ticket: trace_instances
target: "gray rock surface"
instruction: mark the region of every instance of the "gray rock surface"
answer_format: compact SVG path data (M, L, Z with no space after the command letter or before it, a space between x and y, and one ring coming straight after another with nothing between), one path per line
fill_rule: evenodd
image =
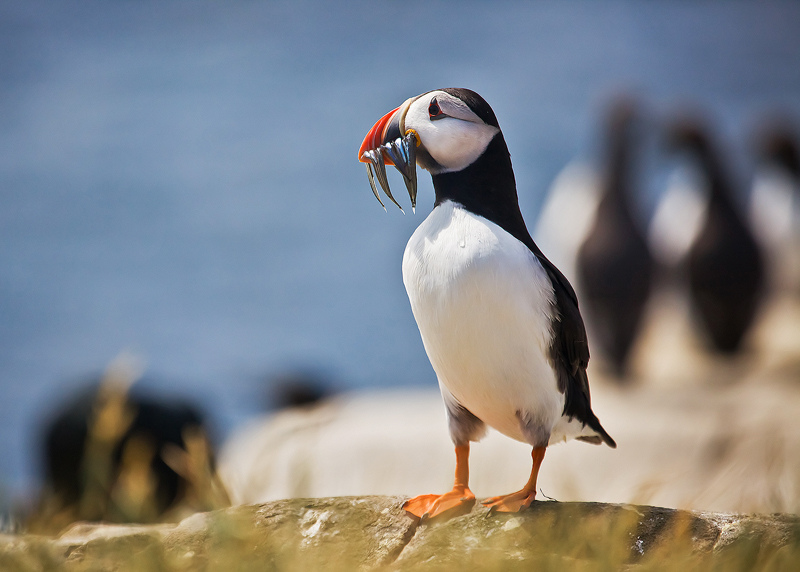
M0 570L136 571L171 570L429 570L447 569L490 570L526 569L579 570L658 569L791 570L800 565L800 517L785 515L738 515L693 512L646 506L582 503L536 502L530 510L517 514L496 514L477 504L464 515L421 523L401 510L402 497L343 497L314 499L293 499L196 514L178 523L143 526L75 524L56 537L28 535L0 535Z

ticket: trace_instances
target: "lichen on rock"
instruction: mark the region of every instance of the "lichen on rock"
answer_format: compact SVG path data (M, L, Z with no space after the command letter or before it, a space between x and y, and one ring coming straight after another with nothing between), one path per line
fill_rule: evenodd
M588 503L535 502L530 509L518 514L495 514L478 504L466 515L421 522L401 509L403 498L375 496L285 500L196 514L176 524L132 525L76 524L54 537L21 534L0 536L0 570L60 569L79 572L93 570L129 571L262 570L512 570L516 569L647 570L771 570L794 569L800 560L800 517L792 515L737 515L695 512L647 506Z

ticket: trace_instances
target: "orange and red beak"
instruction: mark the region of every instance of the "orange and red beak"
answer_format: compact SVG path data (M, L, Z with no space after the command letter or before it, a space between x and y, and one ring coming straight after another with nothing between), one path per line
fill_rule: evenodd
M366 163L371 162L365 156L365 152L378 148L384 144L384 136L388 126L395 114L400 108L398 107L386 114L379 120L374 125L367 134L363 141L359 150L359 161ZM389 160L384 163L390 165L395 165Z
M402 208L392 195L390 190L385 167L387 165L394 166L402 175L412 203L412 209L415 209L417 190L416 163L416 148L419 144L419 138L413 130L406 131L404 127L405 115L411 102L417 98L411 98L399 107L384 115L368 132L359 150L359 161L365 163L371 188L375 196L384 208L375 183L376 178L387 197L402 210Z

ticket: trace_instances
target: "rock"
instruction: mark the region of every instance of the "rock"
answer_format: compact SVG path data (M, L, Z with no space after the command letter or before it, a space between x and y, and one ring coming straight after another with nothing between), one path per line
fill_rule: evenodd
M400 509L403 498L374 496L284 500L195 514L177 524L135 525L75 524L57 537L30 535L0 535L0 570L38 570L58 568L69 571L236 570L436 570L441 569L498 570L529 569L534 565L552 569L610 570L662 568L666 558L674 568L748 570L767 567L771 570L794 569L800 560L800 517L788 515L740 515L694 512L646 506L587 503L536 502L528 511L516 514L496 514L477 504L468 513L448 519L420 522Z

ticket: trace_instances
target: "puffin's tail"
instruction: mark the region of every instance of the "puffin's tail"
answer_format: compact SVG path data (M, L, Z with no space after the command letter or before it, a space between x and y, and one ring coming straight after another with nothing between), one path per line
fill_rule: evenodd
M575 439L589 443L599 445L603 442L612 448L616 448L616 443L612 437L608 434L602 426L594 413L590 409L586 424L597 433L597 435L585 436L580 436Z

